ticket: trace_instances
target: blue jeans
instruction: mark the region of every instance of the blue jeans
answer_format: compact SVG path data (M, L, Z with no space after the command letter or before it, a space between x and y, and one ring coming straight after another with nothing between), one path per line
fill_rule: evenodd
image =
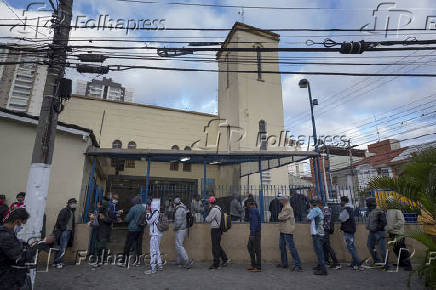
M325 266L324 253L324 251L322 246L321 239L324 237L317 235L312 235L313 245L314 250L318 260L318 264L320 268L323 272L326 272L327 270Z
M289 248L296 267L301 267L301 262L296 248L294 243L293 234L288 234L280 233L280 238L279 245L281 253L281 264L284 266L288 266L287 251L287 247Z
M357 253L354 243L354 234L352 234L344 232L344 240L347 248L352 257L352 261L351 266L359 266L362 264L361 261L358 256Z
M368 238L367 245L368 248L372 258L373 258L374 263L380 263L380 262L384 263L386 258L386 242L385 240L386 236L386 232L384 231L377 231L375 232L369 232ZM378 253L377 255L376 245L378 245L380 252L381 256L380 260Z
M58 264L63 263L64 259L64 254L71 236L71 231L69 230L67 230L62 232L60 238L60 242L58 246L58 251L54 259L54 264Z

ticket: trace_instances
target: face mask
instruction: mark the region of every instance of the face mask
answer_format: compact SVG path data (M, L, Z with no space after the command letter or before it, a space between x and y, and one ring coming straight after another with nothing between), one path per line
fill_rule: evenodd
M24 227L21 223L20 225L16 225L14 226L14 230L15 234L16 234L21 231Z
M70 207L72 209L76 209L77 208L77 204L73 203L75 204L71 204Z
M114 200L116 199L112 200L113 205L114 204L117 204L118 202L118 200Z

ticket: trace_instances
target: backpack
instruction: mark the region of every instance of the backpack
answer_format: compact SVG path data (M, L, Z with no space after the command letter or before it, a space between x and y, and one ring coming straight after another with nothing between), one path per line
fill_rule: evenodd
M331 234L335 233L334 232L334 229L335 225L333 217L331 217L330 222L329 229L328 233Z
M159 216L157 226L158 230L161 232L167 231L169 228L169 222L167 216L163 213L159 213Z
M137 227L144 228L145 228L147 224L146 219L146 214L147 214L145 210L141 215L137 222Z
M194 218L191 212L189 211L187 211L186 216L186 226L187 228L191 228L193 226L194 222Z
M387 221L386 214L382 211L381 210L378 214L377 223L377 231L384 231L386 224L387 226Z
M231 229L232 224L231 223L231 216L226 213L224 213L220 208L221 215L220 228L222 232L226 232Z

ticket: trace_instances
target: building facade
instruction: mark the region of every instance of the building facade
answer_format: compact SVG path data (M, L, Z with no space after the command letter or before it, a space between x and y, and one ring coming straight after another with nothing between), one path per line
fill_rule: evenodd
M113 82L111 78L103 78L102 80L94 79L90 82L81 81L77 81L76 92L79 95L87 96L101 99L118 101L127 102L133 102L133 90L124 88L120 83Z
M15 111L28 113L33 116L38 116L40 113L47 74L47 66L34 63L42 60L42 58L33 54L29 54L24 51L16 50L10 50L6 48L0 48L0 62L23 62L20 64L0 66L0 107L6 108Z

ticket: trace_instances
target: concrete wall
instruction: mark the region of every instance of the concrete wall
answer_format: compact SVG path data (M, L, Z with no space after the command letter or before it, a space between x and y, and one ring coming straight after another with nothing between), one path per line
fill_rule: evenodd
M236 263L249 263L249 255L247 250L247 246L249 231L249 224L234 224L231 230L223 235L222 241L222 245L228 256ZM203 262L212 261L210 234L209 224L195 224L185 241L185 247L190 257L196 261ZM262 224L262 258L263 262L272 263L280 263L279 238L279 233L278 224ZM297 224L294 236L295 243L301 259L303 263L314 263L316 259L313 249L310 233L309 224ZM335 250L338 258L342 262L350 262L350 256L345 247L343 239L343 233L338 230L331 236L331 243ZM176 255L174 245L174 233L171 226L169 231L164 233L161 243L161 253L165 254L169 261L175 261ZM357 250L360 258L363 259L369 257L369 253L366 245L368 232L363 225L358 225L358 229L355 237ZM88 250L89 226L83 225L78 225L73 254L78 250ZM114 229L112 236L112 241L108 247L112 253L121 253L124 245L127 229ZM424 255L425 248L413 240L407 239L407 244L410 249L416 249L417 252L412 260L413 263L418 263ZM149 253L149 237L147 231L144 236L143 248L144 254ZM416 225L406 225L406 231L411 231L421 226ZM336 224L336 229L340 226Z
M83 167L85 160L84 153L90 141L83 141L82 136L58 131L56 137L54 154L53 159L53 166L51 171L50 184L47 200L46 209L46 222L47 232L51 232L56 221L57 215L61 208L65 206L68 199L74 197L79 200L81 191L83 175ZM21 191L26 191L26 186L36 132L36 126L8 120L4 119L0 119L0 135L3 136L0 140L0 193L6 195L8 204L14 201L17 193ZM81 213L83 208L80 205L76 212ZM78 213L75 217L79 220Z

